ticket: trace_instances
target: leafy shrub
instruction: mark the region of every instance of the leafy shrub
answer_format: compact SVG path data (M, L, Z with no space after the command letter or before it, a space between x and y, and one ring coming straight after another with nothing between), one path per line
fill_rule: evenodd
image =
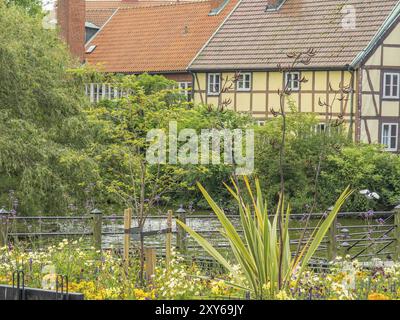
M315 115L293 111L287 115L287 130L284 163L285 191L295 213L309 212L312 207L316 211L322 212L332 205L343 189L349 185L356 190L368 189L381 195L381 199L377 201L370 201L356 192L344 206L342 210L353 211L359 211L371 209L379 209L390 210L400 202L400 156L383 151L380 145L355 144L349 140L344 125L335 126L326 134L317 131L316 127L319 122ZM267 193L265 195L270 204L276 204L280 187L279 164L279 147L281 135L281 119L277 118L269 121L265 126L256 128L255 164L256 174Z

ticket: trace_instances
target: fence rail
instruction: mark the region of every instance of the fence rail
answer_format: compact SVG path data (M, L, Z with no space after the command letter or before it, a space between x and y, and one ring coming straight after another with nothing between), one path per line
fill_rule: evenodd
M366 212L343 212L339 213L329 232L322 242L316 254L316 258L323 258L327 260L332 260L339 254L348 254L353 258L360 258L376 256L386 256L392 260L400 260L400 205L392 211L382 211L374 212L373 217L361 218L366 216ZM0 247L6 245L9 240L32 238L80 237L86 237L96 249L105 249L104 239L108 237L115 237L122 245L126 232L123 227L124 216L114 215L104 216L100 210L93 210L90 215L82 216L40 216L28 217L12 216L4 210L0 214ZM174 215L174 220L179 219L187 224L198 223L196 231L206 237L219 248L229 248L228 242L220 236L216 216L212 214L208 215L188 214L180 208ZM146 232L148 236L160 237L167 233L175 238L175 245L178 250L189 255L194 254L202 248L189 238L184 229L175 224L166 233L165 227L162 231L161 225L167 225L167 215L150 215L146 220L158 224L158 229L154 230L150 227ZM298 225L303 220L307 218L307 214L291 214L292 223L295 225L289 229L292 235L290 245L298 247L300 240L300 233L307 232L300 245L306 244L314 227L310 226L306 228ZM163 253L164 245L158 240L148 244ZM236 223L238 233L243 234L239 224L240 217L235 215L227 216ZM343 219L358 218L362 223L354 225L349 225ZM311 214L310 219L322 219L326 213ZM63 230L62 226L66 223L71 223L74 230ZM28 229L36 222L39 226L39 230L33 231ZM49 223L54 230L41 230ZM83 230L76 230L79 222Z

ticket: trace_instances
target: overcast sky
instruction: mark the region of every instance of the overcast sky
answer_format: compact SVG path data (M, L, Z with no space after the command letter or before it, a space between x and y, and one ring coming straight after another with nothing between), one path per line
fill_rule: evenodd
M48 10L52 9L56 0L42 0L43 5L44 9Z

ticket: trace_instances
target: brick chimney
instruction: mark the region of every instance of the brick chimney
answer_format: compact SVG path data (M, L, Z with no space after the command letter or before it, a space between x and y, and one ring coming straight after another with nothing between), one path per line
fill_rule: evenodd
M58 0L57 7L57 22L59 26L60 30L60 34L62 38L68 45L71 53L81 61L85 60L84 59L85 46L85 26L86 4L85 0Z

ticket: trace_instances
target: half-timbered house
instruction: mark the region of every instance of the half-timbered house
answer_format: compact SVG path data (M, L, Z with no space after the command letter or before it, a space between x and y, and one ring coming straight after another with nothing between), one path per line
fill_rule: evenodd
M327 115L327 104L331 116L343 119L355 141L385 144L388 151L400 151L400 123L400 2L396 0L365 1L361 0L344 1L340 0L277 0L273 1L255 0L241 0L226 20L188 66L193 75L195 102L217 105L222 101L230 101L228 107L240 112L250 112L261 124L272 116L271 109L279 107L278 90L288 85L292 92L291 97L300 112L315 112L323 122ZM307 64L297 64L288 72L282 72L281 67L292 63L291 53L310 50L316 53ZM343 99L336 98L341 88L348 88Z

